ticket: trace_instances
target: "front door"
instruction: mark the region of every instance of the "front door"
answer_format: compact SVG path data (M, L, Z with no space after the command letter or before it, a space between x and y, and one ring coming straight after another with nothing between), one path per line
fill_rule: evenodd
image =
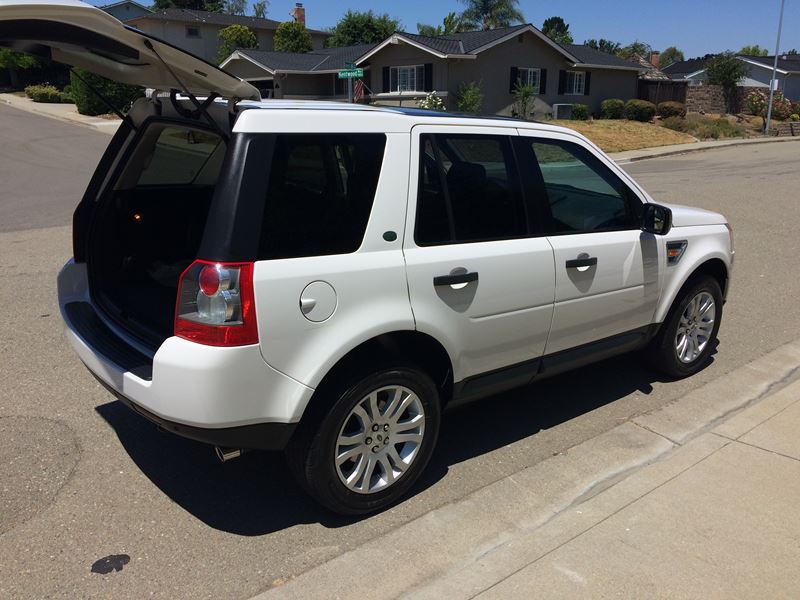
M454 362L454 382L515 365L515 383L520 383L534 374L544 348L552 317L554 269L552 248L540 230L536 216L527 209L512 145L519 138L515 129L474 127L453 129L441 126L417 126L412 132L412 151L410 197L404 246L411 304L417 329L443 341Z
M624 176L576 137L521 130L521 134L531 152L524 156L536 162L531 168L540 176L542 217L555 260L555 303L552 327L546 349L548 355L635 330L651 324L659 294L658 251L655 236L640 231L642 201L623 180Z

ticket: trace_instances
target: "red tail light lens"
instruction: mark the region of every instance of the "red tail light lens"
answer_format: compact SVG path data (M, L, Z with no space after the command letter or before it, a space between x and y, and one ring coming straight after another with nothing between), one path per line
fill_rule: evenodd
M180 279L177 298L174 331L176 336L202 344L217 346L238 346L259 343L253 293L253 263L219 263L197 260L184 271Z

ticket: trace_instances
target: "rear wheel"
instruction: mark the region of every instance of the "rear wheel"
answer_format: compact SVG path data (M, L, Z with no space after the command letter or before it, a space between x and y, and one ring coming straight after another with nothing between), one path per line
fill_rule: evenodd
M656 369L671 377L680 378L690 376L702 369L707 362L717 337L722 315L722 293L718 281L711 276L701 276L685 286L676 299L656 338L652 341L649 350L650 362Z
M370 374L351 384L338 387L317 400L332 402L327 413L303 425L288 449L289 464L299 481L317 501L337 513L353 515L373 512L389 506L405 495L425 468L432 454L438 434L440 415L440 404L437 389L427 374L411 367L392 367Z

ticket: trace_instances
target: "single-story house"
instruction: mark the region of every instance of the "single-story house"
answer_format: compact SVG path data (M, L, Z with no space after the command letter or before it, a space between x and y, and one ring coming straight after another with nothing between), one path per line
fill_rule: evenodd
M418 100L434 90L444 101L448 110L455 110L455 99L460 85L474 81L480 83L484 97L482 111L487 114L511 115L513 108L513 88L518 80L533 86L536 91L534 117L569 114L569 106L575 103L587 104L591 113L599 114L601 101L608 98L632 99L637 97L639 65L585 46L557 44L532 25L525 24L493 30L465 32L432 37L397 31L379 44L365 48L316 50L306 55L291 56L281 53L257 53L247 50L237 50L222 63L223 68L240 77L263 84L272 79L276 97L343 98L344 89L334 82L335 72L343 63L338 52L354 57L357 49L360 54L348 61L365 70L363 83L370 100L383 105L414 106Z
M98 7L102 10L110 14L114 17L121 21L125 21L150 14L152 11L148 8L132 0L123 0L118 2Z
M781 90L787 98L800 99L800 55L780 55L778 59L778 67L776 73L777 89ZM773 72L775 56L748 56L738 55L737 58L748 66L748 75L739 82L739 87L760 87L769 88ZM703 85L707 80L706 63L713 57L709 56L701 59L696 59L674 63L663 69L672 79L686 81L690 86Z
M214 62L220 45L218 35L220 30L228 26L236 24L246 26L255 33L259 49L266 51L274 51L274 37L276 29L282 23L271 19L264 19L252 16L243 16L187 9L169 8L125 20L127 24L172 44L210 62ZM310 29L313 49L321 49L330 33ZM295 20L305 23L305 11L301 4L294 8L293 13Z

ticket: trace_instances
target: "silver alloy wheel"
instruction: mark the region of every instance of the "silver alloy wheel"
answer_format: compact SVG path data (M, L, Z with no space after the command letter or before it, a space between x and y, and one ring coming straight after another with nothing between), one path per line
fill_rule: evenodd
M703 291L696 295L688 304L681 317L675 339L675 348L677 356L682 363L687 364L694 362L702 353L710 340L715 323L716 309L714 298L710 293Z
M384 489L396 482L408 469L419 453L425 430L425 417L423 405L418 395L408 388L400 386L386 386L373 391L359 401L347 416L337 438L335 456L335 468L340 479L349 490L363 494L374 493Z

